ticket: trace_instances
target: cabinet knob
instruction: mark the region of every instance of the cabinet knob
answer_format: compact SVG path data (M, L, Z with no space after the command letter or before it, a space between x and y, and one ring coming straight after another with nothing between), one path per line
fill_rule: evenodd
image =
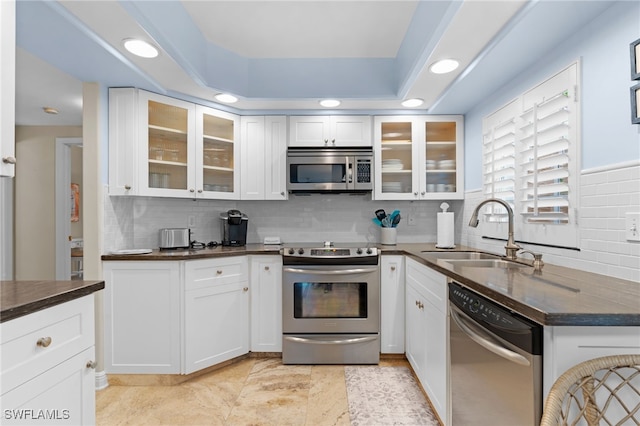
M265 266L264 269L265 271L269 271L270 270L269 266Z
M391 266L390 270L391 268L391 271L395 271L396 269L396 267L395 266Z
M220 275L224 272L221 270L217 270L216 273L218 275Z
M414 196L417 196L418 194L418 192L414 192Z
M204 191L202 189L197 189L199 190L196 192L201 193Z
M281 192L280 194L281 196L285 196L285 192Z
M16 164L16 158L12 156L2 157L2 162L6 164Z
M96 368L97 364L95 361L89 360L86 365L87 368L94 369Z
M249 288L248 287L244 287L243 290L243 292L248 292Z
M37 341L36 345L39 347L48 347L52 342L52 341L51 337L46 336L48 337L43 337L37 340Z
M336 143L335 139L332 139L332 144L336 145L335 144L335 141Z
M131 185L125 185L124 188L126 190L131 190L132 186L131 188Z
M423 196L427 193L424 191L422 191L421 194Z
M326 146L328 143L328 139L325 139L324 142Z
M195 191L192 187L191 189L190 187L189 192L194 193Z

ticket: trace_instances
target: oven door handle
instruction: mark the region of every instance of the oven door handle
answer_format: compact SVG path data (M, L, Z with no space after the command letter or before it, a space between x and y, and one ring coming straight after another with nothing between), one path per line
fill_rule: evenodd
M375 336L370 336L354 338L350 338L333 340L318 340L299 337L291 336L283 336L284 340L300 343L310 344L325 345L333 345L340 344L344 345L349 344L355 344L373 341L379 338L376 334Z
M372 273L377 272L378 268L360 268L340 270L318 270L314 269L312 270L308 269L296 268L290 268L286 267L288 268L283 268L283 272L299 273L303 274L316 275L344 275L349 274Z
M530 366L530 362L523 356L505 347L498 342L489 334L473 323L465 319L466 315L462 312L454 305L450 303L450 316L459 328L472 340L486 349L512 362L526 366Z

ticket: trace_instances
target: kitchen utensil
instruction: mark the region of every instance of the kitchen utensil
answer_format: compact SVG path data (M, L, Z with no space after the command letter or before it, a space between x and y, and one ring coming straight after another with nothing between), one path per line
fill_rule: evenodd
M401 220L401 216L399 213L393 217L392 223L392 227L396 227L400 221Z
M375 214L378 219L379 220L381 221L387 216L385 211L383 210L385 209L379 209L375 211Z
M379 226L383 226L382 222L377 218L372 218L372 221Z

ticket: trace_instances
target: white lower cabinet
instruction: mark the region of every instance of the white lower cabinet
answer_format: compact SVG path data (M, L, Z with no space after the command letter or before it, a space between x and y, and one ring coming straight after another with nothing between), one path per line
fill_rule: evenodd
M182 261L104 261L105 302L105 372L115 374L188 374L233 358L249 352L249 273L247 255ZM279 273L280 268L273 268Z
M168 261L114 261L104 263L105 296L104 301L105 345L105 372L117 374L179 374L181 369L180 357L181 303L183 293L182 280L182 262Z
M405 287L404 256L398 255L386 255L381 257L381 331L380 335L381 347L381 353L386 354L401 354L405 353Z
M543 357L543 396L545 400L553 383L568 369L581 362L598 357L625 354L640 354L640 327L635 326L544 326Z
M216 259L208 259L188 261L185 267L184 338L185 356L183 373L188 374L247 353L249 349L249 289L247 269L247 260L245 256Z
M438 415L444 424L448 424L448 315L447 278L443 275L407 257L406 263L406 355Z
M57 424L90 425L95 424L95 345L94 298L92 294L3 323L0 327L2 362L2 371L0 377L0 408L3 425L18 424Z
M251 304L251 343L250 347L252 352L282 352L282 256L266 256L256 255L249 256L250 272Z

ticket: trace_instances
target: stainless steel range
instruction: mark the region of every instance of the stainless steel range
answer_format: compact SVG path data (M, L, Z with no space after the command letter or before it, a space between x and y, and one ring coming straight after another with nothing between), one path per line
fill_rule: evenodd
M380 343L379 339L380 325L380 286L379 253L376 247L340 244L336 246L326 241L324 245L287 247L282 250L283 258L283 364L375 364L379 363Z

